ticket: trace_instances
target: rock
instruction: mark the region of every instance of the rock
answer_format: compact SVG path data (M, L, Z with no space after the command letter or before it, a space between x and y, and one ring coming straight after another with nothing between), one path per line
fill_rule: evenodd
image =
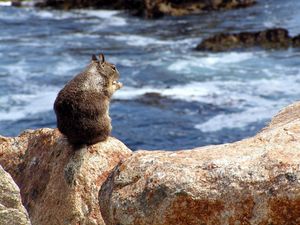
M293 225L300 224L300 101L286 108L277 115L268 126L255 136L235 143L204 147L188 150L172 152L168 151L139 151L115 168L101 188L99 195L99 202L103 218L107 225L198 225L202 224L211 225L234 225L238 224L267 225Z
M21 201L20 191L18 187L15 183L10 175L6 172L4 170L0 164L0 224L3 225L28 225L32 224L30 223L28 215Z
M245 7L255 4L255 0L238 0L240 1L234 0L187 0L189 1L183 0L155 0L157 1L149 0L145 0L145 17L150 18L155 18L160 17L164 15L179 16L191 14L196 13L203 11L238 8Z
M293 43L293 47L300 47L300 34L296 36L295 36L292 41Z
M190 0L186 1L182 0L118 0L114 1L94 0L45 0L37 3L36 6L43 7L49 6L51 7L67 9L74 8L85 8L89 7L109 9L125 9L131 11L135 15L142 16L146 18L157 18L166 15L178 16L201 12L201 11L238 8L242 7L246 7L254 4L256 0Z
M112 1L100 0L34 0L36 1L35 6L40 7L51 7L55 8L69 10L67 9L82 8L90 8L107 9L128 10L137 15L142 15L144 8L144 0L116 0Z
M104 224L100 212L98 201L98 193L101 186L108 175L110 170L117 165L119 161L131 155L131 151L122 143L116 139L111 137L106 141L74 151L65 138L57 130L49 129L42 129L33 131L27 131L15 138L7 138L1 137L0 142L0 163L12 176L20 188L24 206L27 208L31 221L33 225L46 225L53 224L57 225L72 224L88 225L97 224Z
M203 51L212 51L217 52L221 51L236 50L240 49L247 48L259 47L267 49L279 49L291 47L292 39L289 35L287 30L282 28L273 28L275 29L270 29L262 31L254 32L246 32L231 34L222 33L206 39L201 42L196 48L196 50Z

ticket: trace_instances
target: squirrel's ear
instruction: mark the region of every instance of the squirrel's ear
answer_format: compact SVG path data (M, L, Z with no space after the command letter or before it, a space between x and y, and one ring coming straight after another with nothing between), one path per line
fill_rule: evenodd
M92 57L92 61L97 61L98 60L95 54L93 54Z
M99 59L100 63L104 63L105 61L105 59L104 54L100 53L102 54L99 54Z

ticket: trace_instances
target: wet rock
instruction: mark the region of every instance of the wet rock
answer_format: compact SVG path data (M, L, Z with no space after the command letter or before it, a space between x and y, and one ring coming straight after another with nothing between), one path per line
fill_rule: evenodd
M172 152L166 151L138 151L125 161L117 166L103 185L99 193L99 202L103 218L107 225L174 225L195 225L204 224L209 225L258 224L263 225L300 224L300 122L299 118L300 110L300 101L283 110L274 118L270 124L254 137L230 144L203 147L190 150Z
M295 36L292 41L293 43L293 47L300 47L300 34L296 36Z
M10 175L6 172L4 170L0 164L0 224L3 225L28 225L32 224L30 223L28 215L21 201L20 191L18 187L15 183Z
M223 51L235 50L247 48L259 47L267 49L282 49L290 47L291 43L292 43L292 39L289 35L287 30L282 28L273 28L275 29L270 29L262 31L254 32L245 32L230 34L222 33L206 39L201 42L196 48L196 50L203 51L212 51L216 52Z
M145 6L144 1L145 0L116 0L112 1L98 0L36 0L35 6L40 7L51 7L55 8L69 10L67 9L82 8L90 8L107 9L128 10L132 12L133 14L138 15L142 15Z
M239 1L233 0L191 0L186 1L182 0L155 0L157 1L149 0L145 0L145 16L148 18L156 18L165 15L179 16L186 15L194 13L198 13L202 11L214 10L227 9L231 9L235 8L246 7L254 4L256 2L253 0L243 0Z
M175 102L173 100L161 95L160 93L152 92L148 92L136 99L135 101L146 105L160 107L160 108L164 108L169 105Z
M133 14L147 18L157 18L166 15L178 16L210 10L229 9L235 8L246 7L254 4L256 0L190 0L186 1L180 0L118 0L114 1L94 0L47 0L43 1L39 1L36 5L42 7L48 6L58 8L68 9L73 8L85 8L89 7L109 9L125 9L131 11Z
M110 170L118 164L123 159L131 155L131 151L122 143L116 139L111 137L106 141L87 147L84 146L76 151L74 151L65 138L57 130L49 129L41 129L33 131L26 131L18 137L14 138L0 137L0 163L12 176L20 188L23 203L28 211L31 221L33 225L66 224L79 224L83 225L100 224L104 224L101 216L97 198L100 187L108 175Z

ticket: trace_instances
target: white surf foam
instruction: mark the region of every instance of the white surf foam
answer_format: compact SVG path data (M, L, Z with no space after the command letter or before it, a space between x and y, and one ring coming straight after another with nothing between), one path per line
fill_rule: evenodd
M12 2L8 1L4 1L6 2L0 2L0 6L5 6L3 7L12 6Z
M170 41L166 41L157 39L153 37L148 37L140 35L132 35L126 34L128 35L123 34L121 35L109 35L108 37L117 41L124 42L129 45L134 46L140 47L152 45L163 45L170 44Z
M212 104L221 108L226 107L234 110L236 112L220 114L200 124L196 124L195 128L199 129L204 132L214 132L226 128L242 128L252 123L268 120L279 110L290 103L292 98L297 98L300 94L299 84L300 82L300 70L299 73L293 76L276 76L271 79L266 79L243 81L218 81L194 82L184 85L179 85L168 88L159 88L150 86L139 88L125 87L115 94L115 98L122 99L132 99L137 98L147 93L152 92L157 93L170 98L188 101L195 101Z
M199 124L195 125L195 128L200 130L204 132L215 132L223 129L226 128L230 129L235 128L243 128L250 124L255 122L264 121L269 119L277 112L280 107L278 105L274 105L270 102L271 104L266 105L258 107L259 106L255 106L252 108L247 109L242 112L236 113L224 114L218 115L201 124ZM287 104L280 103L281 108L282 107Z
M199 68L218 69L231 64L234 64L248 60L253 58L254 54L250 52L244 53L231 52L229 53L223 53L209 54L205 56L194 56L192 57L188 56L181 59L176 60L176 61L168 66L168 70L182 73L182 72L186 73L190 73L196 69L194 68Z
M264 79L251 81L247 83L242 83L236 88L237 92L234 91L227 94L237 96L244 102L239 108L241 112L222 114L216 116L203 123L195 125L195 128L199 129L204 132L214 132L226 128L242 128L252 123L268 120L283 107L291 103L291 98L296 98L300 95L299 85L300 81L296 79L300 74L298 76L278 77L280 78L270 80ZM241 90L246 92L242 95L240 94ZM275 97L277 96L282 96L279 98Z
M114 10L78 10L78 12L80 12L90 16L106 19L110 19L111 17L115 16L121 12Z
M13 121L21 119L28 117L27 116L52 110L54 101L58 92L58 90L54 88L44 87L40 87L40 90L44 90L36 94L18 94L4 97L0 97L0 101L1 105L6 105L12 102L16 103L14 105L9 107L9 109L3 110L0 111L0 120L4 121L9 120Z
M112 39L117 41L124 42L129 45L133 46L142 47L147 46L164 45L171 46L169 47L175 49L182 48L192 48L196 45L194 44L197 43L198 39L194 38L188 38L180 40L169 40L171 39L162 40L155 37L139 35L135 34L123 34L121 35L109 35L108 37Z
M30 9L32 14L37 17L43 19L56 19L58 20L71 18L75 18L77 19L81 17L81 14L80 14L75 10L66 11L58 10L37 9Z
M132 99L137 98L147 93L149 93L154 92L170 98L179 99L187 101L205 101L205 97L211 97L219 92L217 87L208 83L204 85L203 83L196 82L185 85L179 85L168 88L151 87L151 86L140 88L125 87L123 88L119 91L115 93L114 97L120 99Z
M114 26L123 26L127 25L127 20L123 17L117 15L121 12L114 10L80 10L76 12L78 12L86 16L93 17L100 19L100 23L99 20L95 21L95 22L100 25L94 25L94 30L96 30L100 28Z
M75 71L78 73L79 73L84 69L77 63L79 62L74 61L74 60L70 55L66 55L62 57L64 57L64 60L60 61L56 64L54 68L51 68L52 72L57 75L75 75L70 72ZM88 62L89 61L85 62L87 64Z

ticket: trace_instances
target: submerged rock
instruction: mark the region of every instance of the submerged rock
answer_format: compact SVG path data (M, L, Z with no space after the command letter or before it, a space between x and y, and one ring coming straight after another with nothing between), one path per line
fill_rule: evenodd
M3 225L28 225L32 224L30 223L28 215L21 201L20 191L18 187L15 183L10 175L6 172L4 170L0 164L0 224Z
M26 131L18 137L14 138L9 138L1 137L0 142L0 163L6 170L10 172L15 181L20 187L23 203L27 209L33 225L45 225L54 224L58 225L69 224L79 224L83 225L92 224L104 224L100 212L98 201L98 193L101 186L108 175L110 170L116 166L121 160L131 155L131 151L122 143L116 139L111 137L106 141L74 151L65 138L57 130L49 129L41 129L33 131Z
M45 0L43 1L37 2L36 6L44 7L48 6L58 8L68 9L73 8L85 8L89 7L109 9L125 9L131 11L133 14L147 18L157 18L166 15L178 16L185 15L202 11L212 10L227 9L246 7L254 4L256 0L190 0L186 1L182 0L118 0L114 1L94 0Z
M275 29L270 29L262 31L254 32L245 32L230 34L224 33L218 34L212 37L206 39L201 42L196 48L196 50L203 51L213 51L215 52L233 50L248 48L259 47L267 49L279 49L286 48L290 47L293 42L287 30L282 28L273 28Z
M188 150L172 152L164 151L138 151L125 161L117 166L103 185L99 193L99 202L102 215L107 225L174 225L197 225L201 224L216 225L249 224L255 225L259 224L264 225L300 224L300 122L299 118L300 110L300 101L281 111L270 124L254 137L230 144L210 146Z

